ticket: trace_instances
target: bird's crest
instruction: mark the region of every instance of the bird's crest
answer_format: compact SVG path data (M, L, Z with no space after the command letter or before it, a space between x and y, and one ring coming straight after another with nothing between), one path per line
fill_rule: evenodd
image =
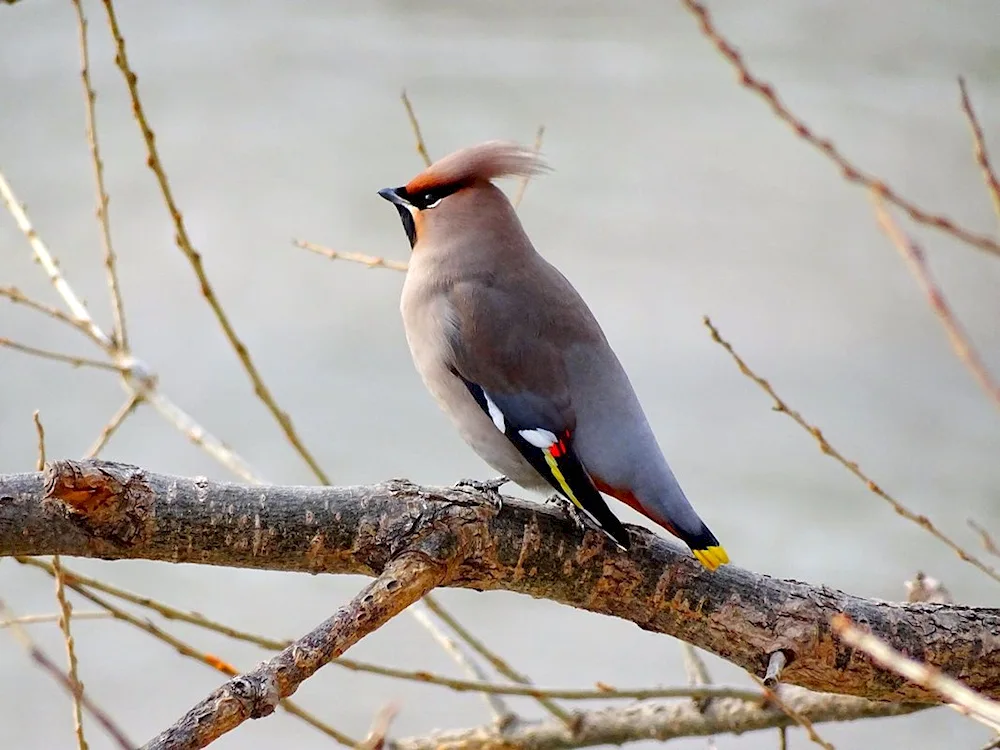
M412 195L424 191L445 187L457 187L479 181L486 181L505 176L516 176L529 177L547 171L548 167L536 152L513 142L489 141L484 143L456 151L440 159L416 176L405 186L407 193Z

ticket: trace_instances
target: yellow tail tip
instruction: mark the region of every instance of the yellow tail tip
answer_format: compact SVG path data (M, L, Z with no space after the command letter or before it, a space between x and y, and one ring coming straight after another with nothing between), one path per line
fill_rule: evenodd
M722 546L713 546L705 549L697 550L692 550L695 557L704 567L711 571L716 570L719 566L729 563L729 558L727 553Z

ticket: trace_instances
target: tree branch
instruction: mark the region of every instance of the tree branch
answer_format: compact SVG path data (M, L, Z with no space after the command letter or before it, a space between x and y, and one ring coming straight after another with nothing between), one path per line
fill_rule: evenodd
M617 551L596 531L579 532L560 512L542 505L507 498L501 511L472 489L419 487L400 480L355 487L258 487L158 474L118 463L59 461L42 473L0 475L0 555L58 554L113 559L143 559L292 571L378 575L403 554L431 550L444 571L438 585L487 590L507 590L629 620L646 630L673 635L732 662L762 678L771 654L782 649L788 660L781 680L817 691L843 693L876 700L938 702L936 695L881 667L840 641L830 627L831 616L843 612L897 650L943 671L989 697L1000 697L1000 610L949 605L892 603L855 597L824 587L771 578L729 565L712 574L699 566L680 548L643 529L632 527L633 547L628 555Z
M562 750L599 745L619 745L639 739L667 740L684 737L708 736L725 733L738 734L770 728L796 726L795 720L777 708L733 699L718 699L703 712L692 702L645 702L626 707L589 712L573 727L554 721L522 723L504 731L494 725L438 732L425 736L400 739L389 744L391 750L509 750L513 748L530 748L534 750ZM914 704L880 703L852 697L818 694L792 688L782 701L800 715L815 723L904 715L922 708Z

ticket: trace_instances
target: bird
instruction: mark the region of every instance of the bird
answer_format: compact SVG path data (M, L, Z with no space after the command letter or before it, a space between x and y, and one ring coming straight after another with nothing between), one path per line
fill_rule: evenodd
M624 502L685 543L703 566L711 571L730 561L727 552L690 504L662 453L629 378L591 310L565 276L536 251L507 196L492 181L504 177L529 178L549 170L538 152L507 141L489 141L451 153L430 165L404 185L377 191L396 208L412 250L399 303L405 334L414 364L428 390L471 448L489 465L526 490L554 493L589 519L622 550L630 549L630 533L610 509L603 494Z

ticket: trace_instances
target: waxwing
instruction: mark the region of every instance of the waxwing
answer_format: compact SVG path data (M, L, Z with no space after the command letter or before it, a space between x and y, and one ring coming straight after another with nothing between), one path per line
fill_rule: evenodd
M590 309L565 277L535 251L506 195L490 181L503 176L531 176L546 170L536 153L511 143L492 141L454 152L428 167L404 186L378 191L397 208L412 250L401 299L402 318L413 360L428 390L454 423L464 440L492 467L527 489L559 493L597 524L620 548L629 549L629 532L607 506L601 492L622 501L685 542L704 566L712 570L729 561L726 551L691 506L664 457L627 376Z

